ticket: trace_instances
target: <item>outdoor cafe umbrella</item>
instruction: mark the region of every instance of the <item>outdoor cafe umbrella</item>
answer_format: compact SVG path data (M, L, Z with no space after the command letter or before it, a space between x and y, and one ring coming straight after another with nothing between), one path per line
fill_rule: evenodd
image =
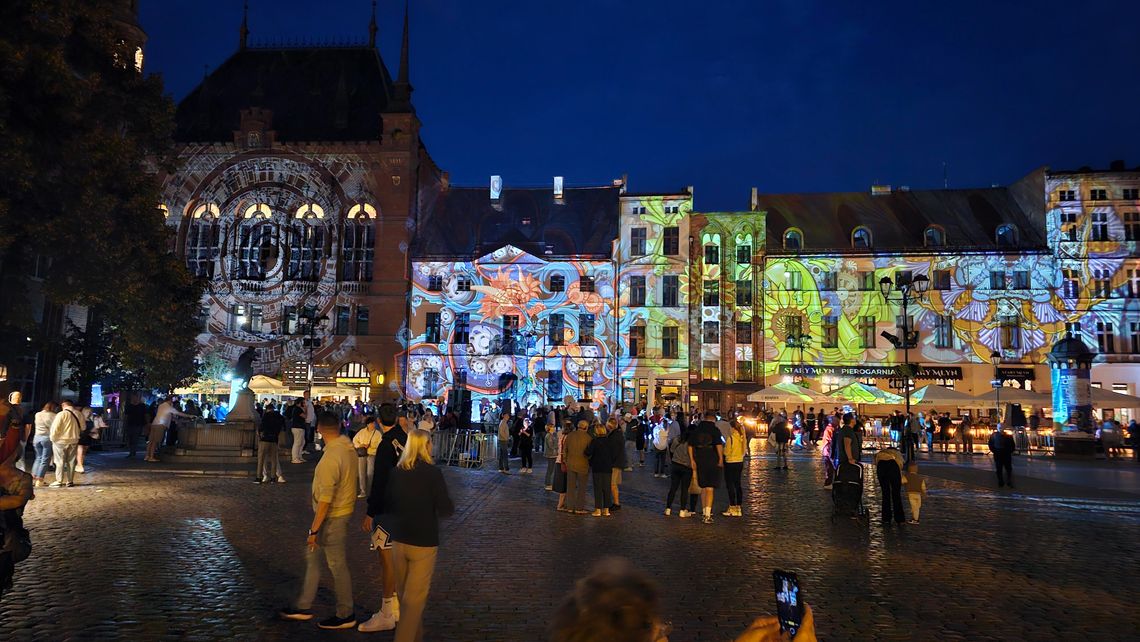
M1051 406L1051 396L1033 391L1017 388L1001 387L999 397L998 390L994 389L974 397L975 404L990 405L997 403L1000 399L1001 403L1011 403L1028 404L1038 407Z
M939 405L970 406L975 400L974 396L939 385L933 384L914 390L911 394L911 405Z
M1127 408L1131 409L1140 408L1140 397L1119 393L1106 389L1093 387L1091 393L1091 399L1093 404L1102 408Z
M858 382L854 382L829 394L826 398L830 400L837 400L852 403L872 405L896 405L905 403L903 397L880 389L874 386Z
M804 403L820 401L826 398L821 394L793 383L783 382L752 393L747 396L747 401L754 402L795 403Z

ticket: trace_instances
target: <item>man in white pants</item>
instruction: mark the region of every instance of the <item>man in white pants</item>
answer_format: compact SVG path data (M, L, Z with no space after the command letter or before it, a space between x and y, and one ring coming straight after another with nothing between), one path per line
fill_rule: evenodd
M294 464L299 464L304 462L303 451L306 441L307 425L307 412L302 402L302 399L297 399L292 406L288 408L285 414L293 439L291 453L291 462Z
M198 418L175 409L171 397L165 397L157 408L154 419L151 423L147 445L147 453L145 461L152 462L158 462L157 452L171 423L174 416L193 420Z
M83 423L71 400L64 399L62 403L62 410L54 418L50 430L50 435L56 468L55 479L49 486L55 489L62 486L73 487L79 437L83 429Z

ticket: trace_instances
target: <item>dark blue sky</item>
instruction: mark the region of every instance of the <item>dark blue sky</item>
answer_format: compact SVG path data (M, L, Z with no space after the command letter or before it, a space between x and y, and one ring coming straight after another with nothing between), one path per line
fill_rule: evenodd
M945 160L952 188L1012 182L1041 164L1064 170L1124 158L1130 167L1140 165L1140 36L1140 2L954 0L950 2L741 1L621 0L412 0L411 69L415 102L429 151L457 184L486 184L489 174L502 174L507 185L548 184L552 175L565 175L568 185L601 184L628 172L633 191L670 190L695 184L697 209L746 209L752 185L766 192L864 190L875 181L918 188L941 186ZM147 69L163 74L174 99L182 99L201 79L204 65L215 68L236 49L241 0L143 0L141 21L149 35ZM251 38L366 38L370 0L250 0ZM403 2L380 0L380 51L393 73L397 64Z

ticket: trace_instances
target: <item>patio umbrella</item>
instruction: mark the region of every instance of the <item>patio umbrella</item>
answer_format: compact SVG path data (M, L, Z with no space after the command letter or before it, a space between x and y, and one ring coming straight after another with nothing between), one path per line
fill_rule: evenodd
M277 395L284 394L289 391L284 385L282 381L265 375L253 375L247 387L254 392L260 394L266 394Z
M820 401L826 399L823 395L793 383L783 382L749 394L747 400L751 402L801 403Z
M1005 403L1013 403L1028 404L1039 407L1052 405L1050 395L1023 389L1002 387L1000 391L1000 402ZM991 406L999 401L996 388L974 397L975 402Z
M968 406L974 402L975 398L968 394L938 385L931 384L915 390L911 394L911 405L943 405Z
M1132 395L1124 394L1101 388L1093 387L1091 393L1091 399L1094 405L1104 408L1127 408L1131 409L1140 408L1140 398Z
M827 398L831 400L839 400L854 403L873 405L895 405L902 404L906 401L900 396L861 382L853 382L829 394Z

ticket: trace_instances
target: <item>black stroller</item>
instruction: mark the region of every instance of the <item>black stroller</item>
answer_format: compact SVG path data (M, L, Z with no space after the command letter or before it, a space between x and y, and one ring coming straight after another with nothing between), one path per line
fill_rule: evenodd
M832 519L839 517L853 517L864 521L868 520L868 512L863 501L863 495L864 475L863 466L856 464L841 464L836 472L832 487L833 512Z

